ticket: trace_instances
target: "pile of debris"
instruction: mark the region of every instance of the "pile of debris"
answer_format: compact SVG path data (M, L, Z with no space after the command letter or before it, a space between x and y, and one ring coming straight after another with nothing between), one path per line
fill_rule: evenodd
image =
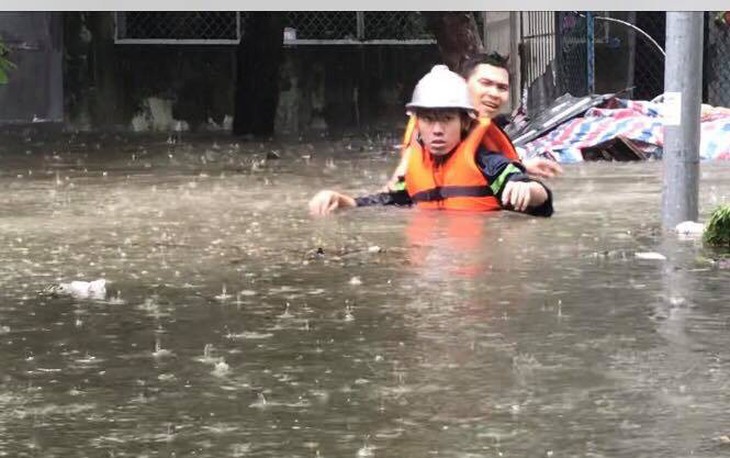
M651 101L639 101L622 99L613 94L574 97L566 93L531 120L522 115L516 116L506 130L523 158L542 156L564 163L601 160L630 161L661 158L663 150L663 105L660 97ZM700 155L701 159L730 159L730 109L702 104Z

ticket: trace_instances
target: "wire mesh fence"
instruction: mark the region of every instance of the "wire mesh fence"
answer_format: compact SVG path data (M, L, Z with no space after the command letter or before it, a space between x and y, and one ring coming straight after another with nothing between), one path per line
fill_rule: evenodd
M286 13L284 41L286 45L309 44L422 44L435 43L435 38L428 28L424 17L418 12L405 12L391 11L387 12L325 11L301 11ZM115 12L116 33L114 38L118 44L236 44L245 34L245 24L249 12L200 12Z
M572 13L558 12L558 21L556 43L557 48L556 53L558 72L560 76L557 80L560 93L569 93L575 96L582 96L588 94L587 61L587 49L588 44L586 22L585 18Z
M546 103L566 92L576 96L586 95L593 90L598 93L619 92L629 98L649 100L664 92L664 46L666 21L665 12L610 12L604 11L582 12L568 11L564 12L522 12L520 26L520 53L523 93L541 85L539 92L542 102ZM307 44L423 44L436 42L420 12L336 12L299 11L287 13L284 43L288 45ZM196 12L115 12L116 38L119 43L163 43L236 44L245 33L246 12L219 12L200 11ZM714 11L706 13L703 87L705 101L712 104L730 105L730 67L727 63L730 52L730 13ZM475 19L482 30L482 14L476 13Z
M287 19L286 23L287 27L295 31L295 40L355 40L358 36L358 24L356 12L291 12L287 14Z
M363 12L363 27L365 40L381 40L385 39L398 40L434 40L433 34L429 31L424 17L419 12L390 12L386 14L379 12Z
M436 43L433 35L428 29L425 19L419 12L404 12L392 11L390 12L290 12L287 17L287 25L288 35L284 42L291 45L302 44L418 44Z
M226 42L235 43L241 38L241 17L239 13L225 12L210 12L200 11L197 12L115 12L116 31L115 36L117 42L146 42L150 43L195 42Z
M554 14L554 40L547 42L555 45L553 66L540 69L541 74L535 75L533 70L522 68L523 92L530 92L538 79L543 79L547 70L555 72L552 100L567 92L576 97L594 93L618 93L627 98L650 100L664 92L664 68L665 12L612 12L602 11L584 12L568 11L542 14ZM529 58L530 50L535 47L535 38L526 33L523 25L521 36L521 47L528 50L522 52L521 59ZM539 108L543 107L551 101L546 99Z
M557 96L557 81L556 54L557 50L556 39L556 17L554 12L520 12L520 28L521 42L518 48L520 56L520 64L522 105L527 113L539 112L551 103Z
M705 101L711 105L730 106L730 66L728 62L730 58L730 11L718 11L706 13L706 37L704 63Z
M664 93L664 76L665 58L663 53L666 39L666 12L636 12L633 17L629 17L633 22L643 33L621 27L627 30L627 42L634 45L626 49L626 53L630 58L629 64L633 67L633 71L628 82L627 86L633 88L629 95L633 98L639 100L650 100Z
M556 36L555 29L555 15L551 12L523 12L521 15L521 30L523 43L521 56L523 77L526 81L532 81L545 73L548 68L555 58L556 46L555 40Z

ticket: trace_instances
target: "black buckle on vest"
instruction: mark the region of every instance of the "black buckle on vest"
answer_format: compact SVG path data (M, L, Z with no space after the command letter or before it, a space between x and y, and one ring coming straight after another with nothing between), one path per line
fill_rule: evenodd
M490 187L486 185L482 185L478 186L449 186L437 187L418 192L410 198L415 202L423 202L438 201L456 197L486 197L493 196L493 193Z

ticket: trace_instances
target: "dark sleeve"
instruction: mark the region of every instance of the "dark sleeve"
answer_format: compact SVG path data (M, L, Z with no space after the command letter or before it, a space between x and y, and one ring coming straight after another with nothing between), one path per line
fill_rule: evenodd
M374 194L357 197L356 196L355 201L358 207L381 205L409 206L413 203L408 193L404 190L399 190L397 191L382 192Z
M501 203L502 193L507 182L512 181L534 181L539 183L546 190L548 197L542 205L528 208L525 213L535 216L551 216L553 212L552 193L543 183L528 176L522 164L518 162L512 162L501 154L487 150L483 146L477 151L476 160L477 165L481 170L490 184L493 193Z
M511 122L510 118L507 115L503 114L499 114L493 118L493 122L501 129L503 129L507 127Z

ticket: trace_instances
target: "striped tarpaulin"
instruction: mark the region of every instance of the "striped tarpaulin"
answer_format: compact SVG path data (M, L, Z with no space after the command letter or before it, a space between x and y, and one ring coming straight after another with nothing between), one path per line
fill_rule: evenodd
M657 158L661 157L663 142L662 104L653 102L612 99L603 107L589 109L583 117L573 119L561 125L546 135L535 140L518 149L523 158L541 155L565 163L582 161L581 149L596 145L621 135L631 140L644 151ZM721 159L730 160L730 111L703 115L701 122L701 136L700 155L701 159Z

